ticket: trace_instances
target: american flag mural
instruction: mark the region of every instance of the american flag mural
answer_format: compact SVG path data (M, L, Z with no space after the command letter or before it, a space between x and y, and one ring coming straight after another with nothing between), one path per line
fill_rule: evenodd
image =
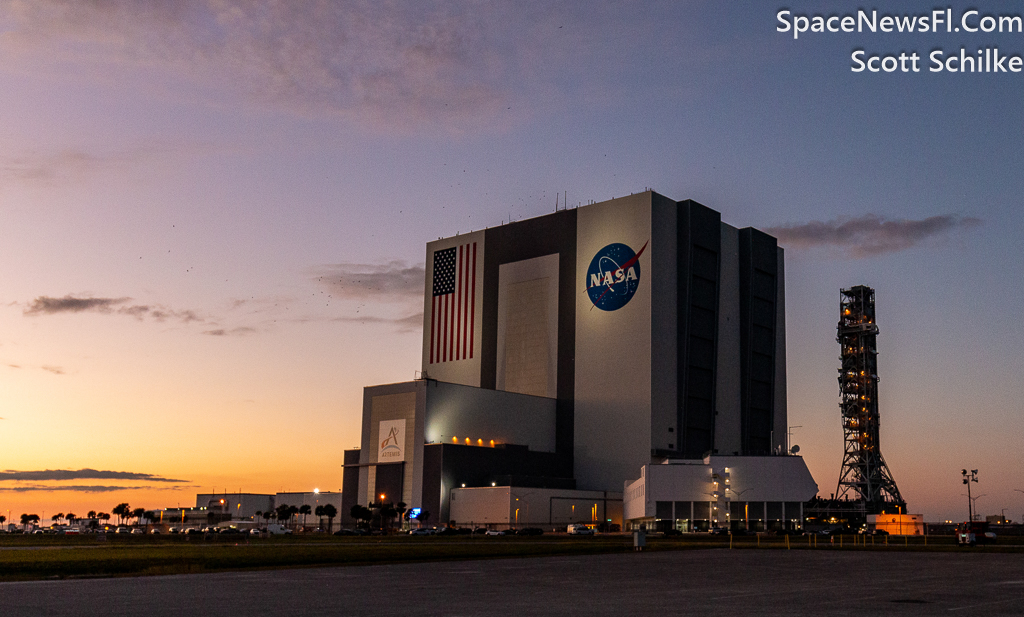
M433 255L432 299L429 360L431 364L455 361L473 358L474 336L477 242L435 251Z

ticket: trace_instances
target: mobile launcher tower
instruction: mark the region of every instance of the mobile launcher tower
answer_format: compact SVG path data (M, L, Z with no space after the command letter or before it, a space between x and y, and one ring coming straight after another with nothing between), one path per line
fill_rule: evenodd
M844 456L834 504L840 509L865 515L888 513L906 513L906 505L880 451L876 338L879 332L875 318L874 290L866 286L856 286L841 291L837 341L841 346L841 366L838 379L841 397L840 404L845 440Z

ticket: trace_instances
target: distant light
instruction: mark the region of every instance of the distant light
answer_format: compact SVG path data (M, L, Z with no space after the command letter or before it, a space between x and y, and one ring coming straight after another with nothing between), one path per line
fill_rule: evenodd
M495 446L495 442L492 438L492 440L490 440L490 446L493 447Z
M466 445L470 445L471 443L470 437L469 439L468 436L465 440Z
M380 499L383 501L385 498L385 494L381 493L383 494L380 494Z
M463 482L461 485L462 488L465 488L466 486L465 482L464 484Z
M457 441L458 441L456 436L454 436L452 437L453 443L457 443Z
M495 481L494 483L493 481L491 484L492 487L495 487L496 485Z
M314 494L319 494L319 492L320 492L318 488L314 488Z

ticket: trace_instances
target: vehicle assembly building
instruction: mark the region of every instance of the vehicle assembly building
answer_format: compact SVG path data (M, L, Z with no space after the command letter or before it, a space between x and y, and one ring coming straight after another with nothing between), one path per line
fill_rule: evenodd
M426 248L422 380L365 388L360 449L345 452L344 503L367 505L382 499L432 513L427 521L529 526L575 523L646 523L691 530L729 524L756 520L765 527L801 521L801 504L818 491L802 459L787 452L784 260L775 238L753 228L738 229L722 222L720 213L691 200L676 202L652 191L430 242Z

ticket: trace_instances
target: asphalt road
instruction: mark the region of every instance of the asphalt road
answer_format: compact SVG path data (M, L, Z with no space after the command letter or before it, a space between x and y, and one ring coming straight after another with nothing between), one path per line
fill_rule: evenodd
M611 615L857 615L1024 615L1024 558L1019 554L1001 554L967 550L951 553L719 550L511 559L128 578L0 583L0 615L35 617L54 615L123 615L156 616L285 615L292 617L342 615Z

